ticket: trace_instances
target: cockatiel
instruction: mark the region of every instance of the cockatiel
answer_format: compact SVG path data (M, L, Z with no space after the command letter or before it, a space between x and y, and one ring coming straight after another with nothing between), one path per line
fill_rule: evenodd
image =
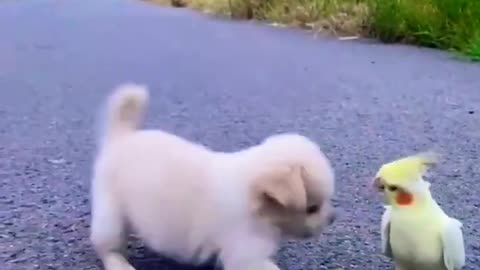
M437 160L435 153L423 153L403 158L386 164L381 167L375 177L374 184L380 191L384 193L386 205L381 224L382 253L394 260L396 270L459 270L465 265L465 257L464 242L461 222L448 216L435 201L430 192L430 183L424 180L423 177L429 166L435 164Z

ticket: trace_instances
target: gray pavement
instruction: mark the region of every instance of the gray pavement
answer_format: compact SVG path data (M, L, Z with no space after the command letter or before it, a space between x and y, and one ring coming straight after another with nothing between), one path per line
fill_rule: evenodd
M480 66L458 61L443 52L398 45L383 45L365 41L340 41L294 30L280 29L254 23L215 20L191 11L163 8L132 0L32 0L28 1L2 0L0 4L0 266L1 270L66 269L100 269L100 265L88 242L89 205L88 190L95 140L95 120L101 103L114 86L129 81L147 84L151 88L152 98L145 126L162 128L208 145L217 150L233 150L257 143L270 134L285 131L298 131L317 140L334 163L338 178L336 202L340 210L339 221L317 241L305 243L286 243L277 258L284 269L392 269L390 263L379 252L379 223L382 209L379 198L367 185L381 162L416 151L434 148L444 153L443 163L432 173L434 195L447 211L464 222L468 257L468 269L480 269L480 165ZM143 250L136 241L131 250L132 260L139 270L156 269L189 269Z

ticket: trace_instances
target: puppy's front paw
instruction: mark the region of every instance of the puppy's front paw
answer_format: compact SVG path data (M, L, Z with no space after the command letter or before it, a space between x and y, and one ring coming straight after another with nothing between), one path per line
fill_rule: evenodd
M126 258L119 254L115 253L112 253L108 255L103 259L105 270L136 270L126 259Z
M244 264L228 264L224 265L224 269L227 270L280 270L276 264L269 260L264 260L266 261L262 261L252 262L246 265Z
M276 264L271 261L265 261L263 264L263 268L260 269L264 270L280 270L280 269Z
M136 270L133 266L129 264L119 263L120 264L111 265L113 264L105 265L105 270Z
M248 270L280 270L278 266L271 261L269 260L265 260L265 261L253 264L248 267Z

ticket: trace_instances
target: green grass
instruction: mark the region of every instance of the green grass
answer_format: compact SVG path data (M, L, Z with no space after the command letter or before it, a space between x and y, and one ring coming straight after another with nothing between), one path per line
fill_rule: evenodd
M357 35L377 38L385 42L402 42L455 51L467 56L474 60L480 61L480 0L185 0L188 6L216 14L229 15L236 18L254 19L300 26L321 31L327 31L337 35ZM172 1L170 0L147 0L151 1Z
M392 0L388 1L382 0L368 0L371 13L371 17L369 20L369 26L372 35L386 42L406 42L413 43L425 46L457 51L468 55L475 60L480 60L480 0Z

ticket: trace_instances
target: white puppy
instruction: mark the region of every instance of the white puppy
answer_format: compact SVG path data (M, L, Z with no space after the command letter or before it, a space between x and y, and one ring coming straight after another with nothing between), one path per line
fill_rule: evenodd
M137 85L122 85L109 97L104 133L94 168L92 183L92 218L90 239L106 270L133 270L123 251L128 233L133 231L154 251L187 263L201 263L217 255L225 270L274 270L279 268L270 260L282 238L307 238L317 235L334 220L334 211L330 201L334 191L334 173L328 160L316 144L305 137L294 134L275 135L266 139L263 143L238 152L215 152L203 146L159 130L137 130L148 99L148 89Z

